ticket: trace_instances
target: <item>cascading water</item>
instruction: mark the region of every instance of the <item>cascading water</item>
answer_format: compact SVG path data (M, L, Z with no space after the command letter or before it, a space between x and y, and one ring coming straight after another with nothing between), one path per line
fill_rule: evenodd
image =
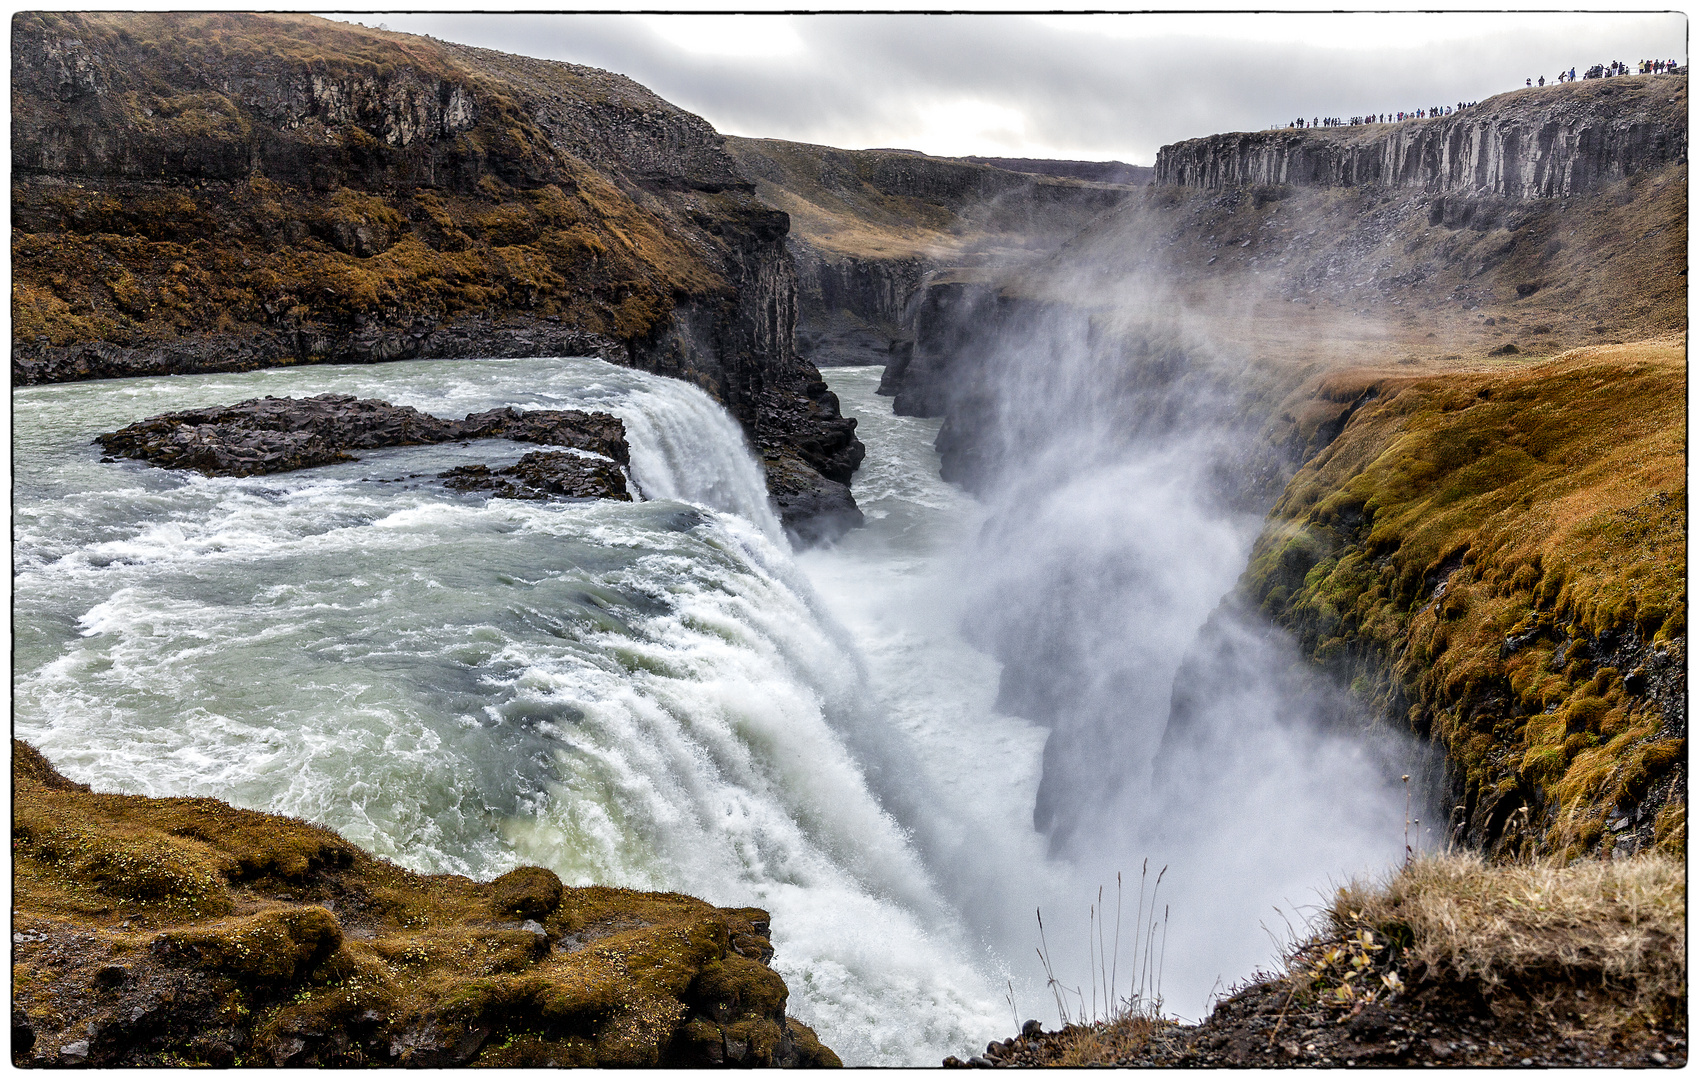
M1006 1025L995 961L976 947L854 748L885 743L901 723L883 712L852 646L784 549L755 464L730 418L696 388L589 360L481 360L70 384L16 391L16 730L70 775L109 791L204 795L324 823L371 850L417 870L490 877L524 861L552 867L567 881L686 891L724 905L761 905L773 911L777 967L792 990L791 1010L853 1064L932 1062ZM516 458L530 448L497 441L364 452L360 462L257 478L215 478L99 459L92 435L157 412L250 397L328 392L381 398L450 417L501 405L611 410L626 422L639 502L533 503L454 494L433 477L454 464Z
M1074 567L1072 645L1100 641L1057 670L1084 671L1132 641L1091 694L1109 693L1143 663L1142 735L1118 731L1104 753L1155 756L1175 664L1249 542L1243 523L1196 519L1192 534L1151 529L1196 510L1160 460L1035 459L1064 479L1020 521L938 479L937 422L890 415L873 368L828 373L870 451L853 487L870 523L830 549L790 556L737 426L695 387L583 359L418 362L45 386L14 391L16 730L71 776L110 791L205 795L316 821L409 868L491 877L525 861L552 867L567 881L686 891L722 905L768 907L791 1008L850 1064L931 1064L1008 1033L1017 1019L1055 1016L1032 950L1042 905L1054 966L1069 985L1088 985L1087 903L1145 853L1188 855L1193 899L1218 886L1220 848L1183 809L1163 815L1081 788L1107 812L1100 850L1052 851L1033 821L1047 731L999 709L1000 665L966 641L1036 613L1057 568ZM638 502L531 503L450 492L435 474L468 461L502 465L532 448L498 440L363 452L361 461L253 479L213 478L100 459L91 436L154 413L251 397L329 392L375 397L448 417L500 406L602 409L625 420ZM1170 1005L1194 1016L1214 979L1246 974L1269 950L1218 930L1231 917L1254 929L1262 899L1354 861L1357 833L1302 859L1291 856L1314 815L1287 829L1233 835L1261 845L1255 888L1235 881L1234 902L1178 913L1167 971ZM1090 579L1138 532L1132 558L1108 595ZM1150 603L1145 612L1102 603L1105 595ZM1201 776L1197 788L1219 798L1221 776ZM1253 818L1278 791L1257 793Z

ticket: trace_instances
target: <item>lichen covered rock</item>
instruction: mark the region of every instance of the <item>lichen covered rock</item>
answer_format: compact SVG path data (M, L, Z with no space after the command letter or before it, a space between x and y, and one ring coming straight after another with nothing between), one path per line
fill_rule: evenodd
M809 1028L785 1016L786 987L771 969L767 915L758 909L721 909L690 897L601 887L565 888L549 870L526 866L485 884L458 876L413 874L363 852L327 829L206 799L160 799L96 793L63 777L30 745L14 741L13 1057L16 1065L243 1066L837 1065Z

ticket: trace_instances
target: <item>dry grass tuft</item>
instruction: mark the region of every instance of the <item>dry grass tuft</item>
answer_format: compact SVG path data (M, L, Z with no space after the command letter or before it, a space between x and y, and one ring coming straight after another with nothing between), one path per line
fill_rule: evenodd
M1398 944L1397 962L1411 975L1411 982L1476 981L1483 989L1506 989L1535 996L1553 984L1603 988L1631 1013L1685 1015L1686 994L1685 919L1686 888L1684 863L1650 851L1632 859L1584 861L1569 864L1489 865L1474 855L1444 855L1414 860L1383 883L1355 882L1339 890L1326 915L1330 933L1344 937L1366 928Z
M1125 1016L1118 1019L1091 1025L1072 1025L1063 1030L1059 1035L1060 1056L1047 1064L1062 1067L1111 1066L1143 1050L1149 1045L1152 1035L1165 1027L1172 1027L1172 1022L1144 1016Z

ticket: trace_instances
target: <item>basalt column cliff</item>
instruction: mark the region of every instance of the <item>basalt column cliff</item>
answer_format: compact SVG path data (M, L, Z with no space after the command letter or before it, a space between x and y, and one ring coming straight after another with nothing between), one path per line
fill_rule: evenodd
M596 69L517 57L300 15L22 14L13 23L14 380L20 382L247 369L278 364L486 356L592 355L697 383L727 406L757 447L786 525L805 541L833 535L860 520L846 484L864 451L814 366L794 352L795 277L785 246L787 215L760 205L710 125L622 77Z

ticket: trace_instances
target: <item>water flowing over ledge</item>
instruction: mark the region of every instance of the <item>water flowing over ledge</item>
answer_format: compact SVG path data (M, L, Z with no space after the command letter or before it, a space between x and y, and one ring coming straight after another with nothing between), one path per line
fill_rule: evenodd
M777 968L792 989L791 1011L852 1063L910 1063L937 1057L994 1025L992 986L903 828L881 804L850 744L880 725L853 649L792 561L738 426L697 388L588 360L485 360L64 385L18 390L17 730L76 780L139 794L202 794L327 824L365 848L417 870L491 877L525 861L552 867L570 884L599 882L678 891L773 911ZM432 478L447 465L504 453L501 442L370 451L357 462L251 479L212 478L99 460L91 434L161 410L306 389L374 396L446 415L500 406L601 409L622 417L632 446L631 480L647 501L537 504L452 494ZM895 1012L910 1018L893 1030L874 1020Z

